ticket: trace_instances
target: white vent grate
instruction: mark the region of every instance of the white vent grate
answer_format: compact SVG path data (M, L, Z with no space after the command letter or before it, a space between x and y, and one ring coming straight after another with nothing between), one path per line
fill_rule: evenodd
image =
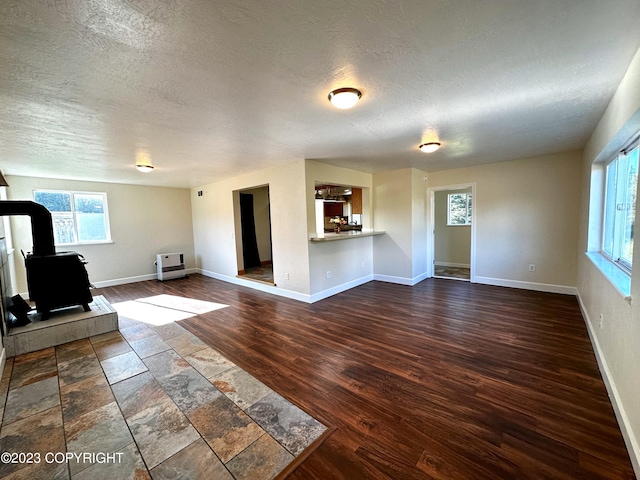
M178 278L182 278L186 276L186 272L183 253L161 253L156 256L156 261L158 280L163 281Z

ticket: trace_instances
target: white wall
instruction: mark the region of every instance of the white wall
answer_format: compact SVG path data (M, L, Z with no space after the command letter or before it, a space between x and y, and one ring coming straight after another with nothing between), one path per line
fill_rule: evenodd
M462 190L445 190L435 192L435 259L436 264L451 265L470 265L471 245L471 225L464 225L450 226L447 224L448 216L448 195L452 193L470 193L472 189L464 189Z
M51 179L28 177L8 176L7 181L10 186L7 190L8 200L33 200L33 189L44 189L107 192L112 243L104 244L57 247L58 251L76 251L84 256L88 262L87 268L91 282L97 286L145 279L155 274L156 253L171 252L184 252L186 268L195 268L190 197L190 190L184 189ZM12 234L16 251L32 251L31 225L29 216L12 216ZM17 292L27 292L26 274L22 257L19 253L15 256Z
M427 184L425 180L426 172L415 169L411 169L412 217L412 278L415 281L426 278L427 270L427 236L428 230L427 197Z
M412 258L413 254L412 243L413 234L412 227L412 214L411 169L403 169L373 174L373 191L374 219L377 230L385 231L386 235L376 238L374 250L374 274L392 278L404 278L408 283L413 276L413 267Z
M426 277L427 265L427 221L425 172L411 168L373 174L373 218L376 230L382 230L386 232L385 236L375 237L374 244L374 271L376 279L412 285Z
M314 301L362 283L372 279L373 269L373 242L379 238L366 237L361 238L329 242L307 242L309 247L309 271L311 299ZM371 229L373 225L371 215L371 184L372 178L370 174L307 160L306 165L306 180L307 230L310 234L316 232L316 218L315 183L322 183L353 186L363 188L363 212L362 219L363 229ZM331 271L331 278L327 278L327 271Z
M305 160L298 160L282 167L276 167L255 172L195 188L191 190L194 240L197 267L206 275L240 284L255 286L255 282L246 283L237 279L236 234L234 215L233 191L244 190L268 184L270 197L272 244L272 257L275 287L265 289L270 292L283 294L289 292L300 295L293 298L307 299L310 293L309 278L309 259L307 227L307 211L305 185ZM203 192L203 196L196 196L199 189ZM285 273L289 274L289 279L285 280Z
M581 152L572 152L430 173L428 177L429 187L476 183L476 195L474 199L476 238L476 263L475 278L477 282L567 293L573 293L576 284L577 262L578 221L580 208L581 174ZM529 264L535 264L535 272L530 272L528 268Z
M634 242L634 266L631 281L631 303L627 303L611 284L585 255L589 230L589 205L593 163L608 158L628 141L640 130L640 49L636 54L617 91L593 133L584 151L583 162L582 189L577 280L579 296L605 380L607 384L636 473L640 478L640 273L640 242ZM640 223L640 205L636 205L635 230ZM604 318L600 327L600 314Z

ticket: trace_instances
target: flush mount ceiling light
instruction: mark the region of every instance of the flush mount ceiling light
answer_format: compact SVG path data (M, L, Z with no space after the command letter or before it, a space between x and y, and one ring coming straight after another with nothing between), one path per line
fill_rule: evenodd
M135 161L135 167L138 171L143 173L147 173L151 172L154 168L149 152L146 148L141 147L137 149Z
M153 165L147 164L136 164L135 166L137 170L143 173L147 173L152 171L154 169Z
M419 146L419 148L422 152L426 153L430 153L434 152L440 148L441 144L437 142L429 142L431 143L426 143Z
M342 109L347 109L351 108L357 104L362 95L360 91L354 88L340 88L333 91L329 93L328 98L333 105L337 108Z

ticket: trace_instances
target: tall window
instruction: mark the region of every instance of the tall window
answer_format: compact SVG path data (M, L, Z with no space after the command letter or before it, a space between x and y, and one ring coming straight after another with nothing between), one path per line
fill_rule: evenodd
M52 213L54 236L56 245L87 243L99 243L111 241L108 217L107 198L106 193L37 190L39 191L34 191L34 201L46 207Z
M639 158L640 149L637 139L606 166L606 179L605 202L603 225L602 251L605 256L625 270L631 272L634 237L634 225L636 214L636 206Z
M472 207L472 195L469 193L455 193L448 195L448 211L447 224L448 226L467 225L471 225Z

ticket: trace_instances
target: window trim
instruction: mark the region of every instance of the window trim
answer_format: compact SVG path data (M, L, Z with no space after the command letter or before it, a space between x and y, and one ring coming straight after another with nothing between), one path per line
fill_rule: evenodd
M640 135L638 135L604 163L604 189L602 197L602 213L600 221L601 234L598 254L611 265L615 266L619 270L630 279L632 274L633 262L629 263L626 259L622 258L620 251L620 245L615 245L617 236L617 242L621 242L619 236L621 232L615 232L616 229L622 229L623 225L614 226L613 242L612 253L605 251L605 245L607 232L606 225L607 215L608 183L609 167L616 161L616 176L621 165L626 165L625 158L636 149L640 149ZM616 200L614 203L617 205L620 192L616 186ZM629 295L626 289L630 288L626 285L619 289ZM599 262L594 261L594 263L602 269ZM616 215L617 207L614 211L614 217L618 216ZM618 287L618 281L615 282L611 281ZM625 186L624 193L628 192ZM615 254L620 256L616 259ZM616 185L618 182L616 178ZM590 256L593 261L594 259Z
M71 195L71 212L69 212L73 221L74 237L77 241L70 243L55 243L55 246L82 246L87 245L110 244L114 243L112 239L110 224L107 192L87 191L66 190L56 189L34 189L32 192L32 197L35 202L36 192L53 193L59 193ZM106 238L102 240L88 241L84 240L80 242L78 232L78 227L75 206L75 195L101 195L103 202ZM50 212L53 218L54 213L56 212Z

